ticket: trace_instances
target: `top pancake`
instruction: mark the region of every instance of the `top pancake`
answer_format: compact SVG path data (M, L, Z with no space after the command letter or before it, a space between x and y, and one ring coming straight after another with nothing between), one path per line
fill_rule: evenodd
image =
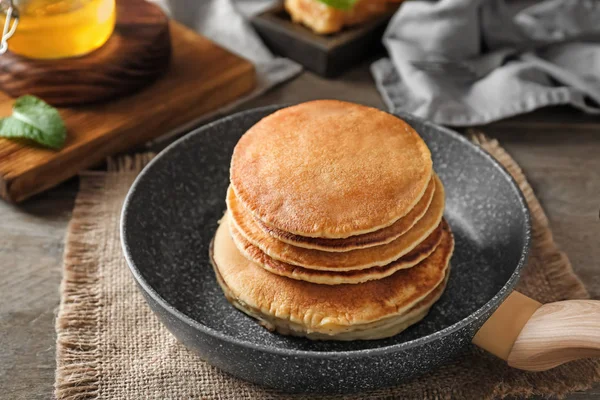
M227 223L222 223L217 230L213 245L213 258L214 266L233 297L264 314L302 324L308 329L321 331L337 327L368 323L405 312L432 292L443 280L454 246L454 242L449 230L446 237L429 257L414 267L399 271L388 277L355 285L323 285L296 280L273 274L247 259L239 252L230 235Z
M305 103L280 110L262 119L244 134L234 149L230 171L231 183L236 195L248 210L265 224L293 234L311 237L342 238L374 231L388 226L407 214L422 197L432 175L431 155L425 143L407 123L392 115L376 109L355 104L332 100L320 100Z

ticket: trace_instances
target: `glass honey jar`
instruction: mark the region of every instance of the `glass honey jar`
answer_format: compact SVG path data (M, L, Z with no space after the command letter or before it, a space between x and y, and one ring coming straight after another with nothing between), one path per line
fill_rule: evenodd
M10 52L31 58L42 59L55 59L73 57L84 55L102 46L108 39L113 31L115 23L115 0L1 0L5 17L3 41L4 49L0 48L0 52L6 49L6 43Z

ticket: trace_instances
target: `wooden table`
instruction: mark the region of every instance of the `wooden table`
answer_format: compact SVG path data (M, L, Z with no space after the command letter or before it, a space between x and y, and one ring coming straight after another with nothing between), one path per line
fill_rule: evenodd
M53 394L55 345L54 318L59 299L58 287L60 283L63 241L77 189L77 180L73 179L18 206L0 202L0 358L0 397L13 400L49 399ZM520 163L549 216L557 242L569 256L576 271L586 284L593 297L600 298L600 225L599 217L600 199L600 119L564 108L546 110L500 122L484 128L488 135L498 138L502 144ZM259 98L244 104L241 109L277 103L291 103L320 98L332 98L348 100L383 108L383 103L375 88L368 69L367 63L334 80L328 81L307 73ZM570 395L569 399L600 399L600 386L586 392Z

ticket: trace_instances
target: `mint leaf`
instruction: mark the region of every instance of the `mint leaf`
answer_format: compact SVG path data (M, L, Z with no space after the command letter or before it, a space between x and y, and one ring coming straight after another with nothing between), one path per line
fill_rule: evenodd
M55 149L62 148L66 138L66 128L62 119L57 110L40 99L30 95L20 97L16 100L13 106L13 113L11 117L2 118L0 121L0 136L8 138L19 138L31 140L43 146Z
M22 144L28 145L28 141L33 141L32 146L36 143L41 144L47 147L56 148L54 145L49 145L45 143L45 138L43 132L34 127L12 117L0 118L0 136L10 139L17 139Z
M329 6L337 9L346 10L351 10L356 2L358 1L356 0L317 0Z

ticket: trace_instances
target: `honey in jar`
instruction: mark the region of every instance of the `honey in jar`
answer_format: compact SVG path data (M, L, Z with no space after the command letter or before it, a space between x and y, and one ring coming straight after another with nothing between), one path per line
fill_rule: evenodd
M46 59L53 59L79 56L90 52L102 46L108 39L113 31L115 23L115 0L11 0L18 19L15 31L11 38L7 41L9 51L31 58Z

